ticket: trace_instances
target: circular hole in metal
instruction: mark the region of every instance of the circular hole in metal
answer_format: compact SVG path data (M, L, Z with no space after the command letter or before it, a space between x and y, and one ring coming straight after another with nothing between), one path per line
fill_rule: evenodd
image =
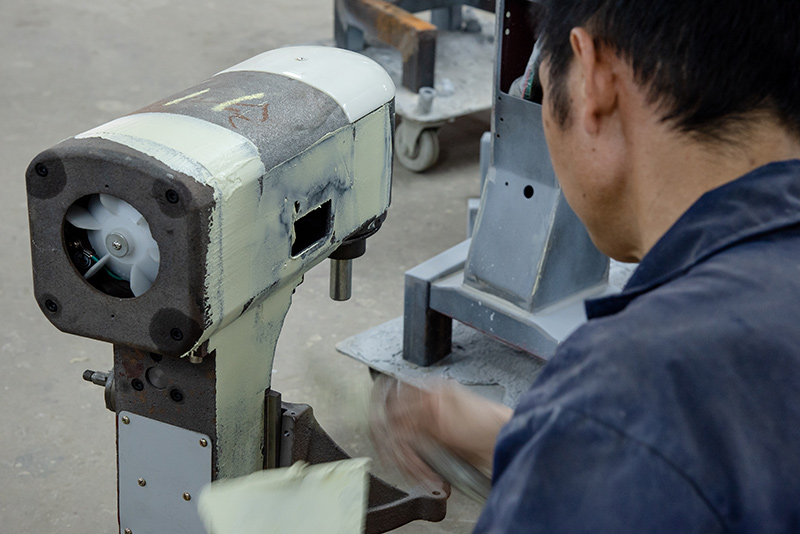
M131 381L131 385L135 391L142 391L144 388L144 384L140 379L136 378Z
M52 313L56 313L58 311L58 307L57 303L50 299L45 300L45 306L48 311Z
M182 392L178 389L172 389L169 394L171 399L176 402L182 402L184 398L184 396Z
M78 200L67 210L63 227L63 237L65 249L78 274L89 284L106 294L120 298L138 297L151 288L157 276L160 264L160 257L158 245L152 236L149 225L141 213L128 203L114 196L103 193L88 195Z
M529 199L533 197L534 193L534 188L530 185L526 185L523 191L524 196Z

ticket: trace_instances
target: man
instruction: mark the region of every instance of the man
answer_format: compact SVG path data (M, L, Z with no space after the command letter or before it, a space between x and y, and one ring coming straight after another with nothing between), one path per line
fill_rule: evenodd
M621 295L586 302L589 321L564 342L513 413L455 388L440 388L428 393L402 387L386 399L390 442L383 442L405 470L421 478L433 476L414 448L417 439L435 440L487 472L494 453L493 487L476 532L797 532L800 528L800 46L800 4L795 0L731 1L697 0L551 0L540 40L544 127L554 167L566 197L600 250L621 261L642 261Z

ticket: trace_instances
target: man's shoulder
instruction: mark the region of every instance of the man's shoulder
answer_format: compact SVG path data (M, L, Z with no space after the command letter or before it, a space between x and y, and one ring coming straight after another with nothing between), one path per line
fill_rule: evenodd
M518 408L516 427L508 436L520 443L541 438L544 432L557 442L575 441L570 425L552 426L553 419L571 413L618 436L620 446L643 448L652 453L651 460L661 462L680 475L676 480L694 487L699 497L730 526L743 517L788 517L800 501L800 337L800 252L786 244L797 239L764 236L701 262L684 275L635 298L622 312L587 323L563 344ZM588 441L579 446L594 447Z

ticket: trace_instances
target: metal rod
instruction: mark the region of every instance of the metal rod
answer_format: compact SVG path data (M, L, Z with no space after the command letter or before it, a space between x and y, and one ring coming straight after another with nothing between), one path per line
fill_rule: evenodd
M352 259L331 259L330 274L330 296L333 301L346 301L352 296Z

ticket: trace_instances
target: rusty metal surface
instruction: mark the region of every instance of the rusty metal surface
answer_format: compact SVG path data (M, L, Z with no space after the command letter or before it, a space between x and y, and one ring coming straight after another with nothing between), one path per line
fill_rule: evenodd
M437 28L432 24L389 2L382 0L336 0L335 5L337 40L339 46L346 47L345 34L353 28L398 50L403 58L403 86L417 93L421 87L432 87L434 83L434 74Z
M449 488L443 487L430 492L419 486L407 492L389 484L371 474L365 533L370 534L377 534L395 529L412 521L421 520L436 522L444 519ZM350 456L332 440L317 421L310 406L282 402L283 417L280 450L280 466L285 467L301 460L316 464L346 459Z
M190 363L189 359L165 356L114 344L114 369L117 413L124 411L141 415L151 419L210 436L216 442L216 400L215 396L216 374L216 353L206 354L201 363ZM212 478L216 479L218 471L216 447L213 447Z

